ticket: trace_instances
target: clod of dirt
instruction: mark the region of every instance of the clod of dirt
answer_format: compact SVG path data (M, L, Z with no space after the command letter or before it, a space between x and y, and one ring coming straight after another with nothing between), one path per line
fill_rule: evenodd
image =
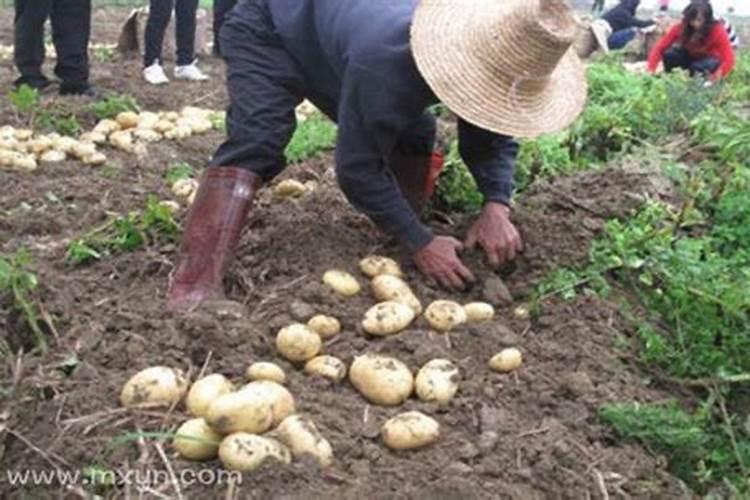
M576 397L583 397L589 394L595 390L593 383L587 373L578 371L565 374L560 383L562 389L566 392Z
M294 319L301 322L305 322L317 313L315 309L312 305L300 300L294 300L290 305L289 310L292 317Z
M489 453L495 446L499 438L499 431L502 416L501 411L488 405L483 405L480 409L479 414L480 438L479 436L478 447L484 453Z
M507 306L513 304L513 298L507 286L500 277L494 275L489 277L484 281L482 293L483 299L493 305L500 306Z

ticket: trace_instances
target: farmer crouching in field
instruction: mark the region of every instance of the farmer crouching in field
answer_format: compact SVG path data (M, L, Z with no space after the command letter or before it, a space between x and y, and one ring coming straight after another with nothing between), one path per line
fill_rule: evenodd
M598 20L593 23L591 27L599 45L606 53L610 50L618 50L623 48L635 38L639 30L649 29L655 25L655 21L651 20L641 20L636 17L636 12L640 4L640 0L622 0L618 5L608 11Z
M522 249L521 239L509 216L517 143L509 136L528 137L562 129L579 115L585 101L586 87L582 65L570 49L578 26L565 0L428 0L414 1L368 0L327 1L313 0L241 0L227 18L221 32L222 54L228 66L228 136L203 174L199 190L186 223L180 257L167 298L172 310L186 310L223 295L222 281L257 190L285 169L284 150L295 129L295 107L306 97L338 124L336 171L338 183L353 206L370 217L383 230L398 238L411 252L418 269L443 285L459 288L474 278L457 255L464 245L454 238L435 235L421 223L417 212L431 192L443 160L433 152L435 121L426 108L440 100L459 116L458 133L460 152L484 196L485 205L466 236L466 247L479 243L494 266L511 259Z

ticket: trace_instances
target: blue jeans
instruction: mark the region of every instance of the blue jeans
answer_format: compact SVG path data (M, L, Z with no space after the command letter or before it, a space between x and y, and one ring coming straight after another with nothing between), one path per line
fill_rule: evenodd
M691 76L698 74L705 75L713 73L719 68L720 63L719 59L712 57L701 58L701 59L692 58L684 48L675 46L669 49L664 53L663 58L664 67L666 72L670 72L675 68L680 68L688 70Z
M608 45L611 50L616 50L621 49L624 47L634 39L636 35L636 30L633 28L627 28L613 32L608 39Z

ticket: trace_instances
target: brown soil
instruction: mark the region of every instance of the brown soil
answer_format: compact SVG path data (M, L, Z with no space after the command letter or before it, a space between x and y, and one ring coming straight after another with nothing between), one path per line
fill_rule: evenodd
M122 384L139 369L153 365L179 366L195 375L203 366L240 380L251 360L272 360L284 367L299 410L311 416L334 447L336 463L324 471L304 459L289 466L263 466L230 491L235 498L413 498L436 499L507 498L524 499L685 498L681 484L666 472L664 461L638 446L619 442L596 418L600 404L618 401L659 401L671 396L650 386L621 350L632 331L615 306L592 296L565 303L552 298L532 322L513 317L512 310L524 302L534 283L555 267L585 262L589 244L607 219L626 215L646 196L669 198L670 190L645 162L629 163L536 185L521 197L515 216L527 244L526 253L501 274L514 299L499 306L496 321L445 335L433 333L421 319L405 333L386 339L370 339L357 327L364 311L374 302L368 290L347 301L334 296L319 283L324 270L342 267L358 276L357 260L373 251L399 257L398 248L349 207L335 185L330 154L289 168L284 175L319 182L317 191L299 200L278 203L263 191L226 282L230 297L248 306L242 318L200 311L183 318L164 313L164 292L175 258L175 244L152 247L76 268L65 263L66 242L104 220L108 212L125 212L142 207L148 194L171 197L162 175L173 161L187 161L199 166L222 138L217 132L179 143L165 142L151 147L143 161L110 151L110 168L93 169L71 162L25 174L0 171L0 251L6 254L24 246L32 251L45 309L54 318L58 337L49 356L6 359L3 386L7 411L0 418L11 432L0 432L3 464L10 470L62 468L77 470L93 465L115 469L165 468L151 440L121 439L134 431L170 431L186 418L181 407L170 413L121 410L117 400ZM273 341L277 329L308 314L310 309L339 316L344 331L323 349L349 363L355 355L371 350L396 356L415 370L434 357L448 357L460 366L463 378L458 396L445 408L410 399L402 408L370 407L348 382L336 385L312 378L276 356ZM147 87L138 79L139 60L94 62L94 82L102 88L134 95L146 110L177 109L189 103L216 108L226 105L219 60L203 61L214 79L209 83ZM441 422L440 441L420 451L390 452L378 437L379 427L387 417L413 408L426 412ZM402 256L410 282L423 302L449 297L462 302L485 298L483 282L464 293L449 293L427 285ZM489 357L506 345L521 347L526 364L514 375L493 374L485 366ZM51 488L12 487L4 476L0 481L2 498L81 496L56 485ZM118 11L96 11L94 41L111 41ZM225 498L229 485L182 486L183 498ZM466 259L482 282L496 276L475 252ZM199 465L180 460L166 445L168 459L176 470L220 467L217 461ZM467 220L433 220L437 231L461 235ZM23 330L5 305L0 310L7 319L7 338L16 343ZM123 499L136 491L121 487L102 490L104 496ZM178 496L170 482L152 487L167 498ZM74 354L79 365L67 376L62 365ZM0 84L7 89L13 75L2 69ZM6 34L10 25L7 10L2 17Z

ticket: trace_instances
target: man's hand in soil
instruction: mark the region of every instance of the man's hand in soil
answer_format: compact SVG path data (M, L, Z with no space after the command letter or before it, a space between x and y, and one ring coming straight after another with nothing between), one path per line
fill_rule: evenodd
M457 254L463 247L460 241L454 238L445 236L437 236L427 245L418 250L414 256L414 261L421 272L446 287L460 289L464 288L467 282L473 282L475 279L471 272L464 265Z
M523 250L523 244L519 233L510 219L510 209L503 204L490 202L484 206L478 218L468 231L465 242L465 247L470 250L478 243L486 252L490 265L495 269L504 263L513 260L517 254Z

